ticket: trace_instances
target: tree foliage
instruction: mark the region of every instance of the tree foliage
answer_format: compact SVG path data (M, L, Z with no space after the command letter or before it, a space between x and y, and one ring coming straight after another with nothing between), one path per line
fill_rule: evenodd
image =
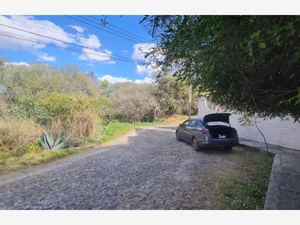
M72 145L78 145L84 142L86 138L96 135L97 130L102 126L101 122L110 116L111 112L107 98L102 91L104 86L91 74L84 73L75 67L56 68L45 65L38 64L32 65L16 65L8 63L2 63L0 66L0 86L1 90L0 95L0 118L9 121L33 121L47 131L50 131L57 135L63 134Z
M112 108L114 109L116 118L125 121L133 122L134 121L151 121L168 116L176 114L188 114L189 85L185 82L181 81L177 81L174 77L168 75L156 80L156 83L148 84L122 83L114 84L107 88L109 90L108 97L110 99ZM193 92L192 110L193 114L197 112L197 92Z
M136 84L127 82L129 83L125 83L113 84L111 92L109 98L110 98L113 109L115 109L116 117L124 121L136 122L137 121L151 121L155 120L157 107L158 107L157 102L154 96L154 86L151 84Z
M54 92L66 94L71 94L78 93L90 96L98 97L102 96L100 85L96 80L87 74L82 72L76 67L68 66L60 69L41 64L23 65L5 64L1 66L0 75L0 85L6 88L6 92L2 94L6 99L7 102L13 102L20 98L31 97L42 98Z
M157 78L155 96L159 105L159 112L161 115L165 115L169 116L175 114L175 113L180 114L188 114L188 110L189 88L189 84L183 81L178 80L174 77L170 75L167 75L158 79ZM194 91L192 93L192 114L198 113L197 112L198 92Z
M296 119L300 118L300 41L300 17L296 16L146 16L142 22L159 41L159 46L165 57L161 58L157 63L167 70L175 71L175 75L190 82L200 91L209 93L212 101L229 109L265 117L285 116L290 115Z

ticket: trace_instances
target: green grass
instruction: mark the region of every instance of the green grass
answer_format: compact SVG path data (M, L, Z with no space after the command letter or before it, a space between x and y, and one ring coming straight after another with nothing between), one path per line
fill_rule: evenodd
M250 210L259 209L263 209L271 171L272 168L273 158L272 156L257 152L253 151L245 151L243 156L245 159L239 173L243 175L238 178L232 179L224 186L222 191L223 197L225 204L225 209L229 209L240 210L245 209Z
M4 152L0 152L0 174L2 174L17 170L22 169L26 167L40 164L59 159L72 154L89 150L96 147L113 140L137 128L147 127L151 126L155 126L165 124L164 122L142 122L132 123L115 121L111 121L108 126L104 133L99 132L97 136L93 138L89 138L87 141L88 143L82 146L74 148L68 148L55 151L45 151L29 152L21 154L22 153Z
M100 143L105 143L114 139L127 133L132 130L136 128L139 128L153 126L164 124L161 122L142 122L130 123L126 122L112 121L108 126L108 127L105 133L101 136L100 141Z

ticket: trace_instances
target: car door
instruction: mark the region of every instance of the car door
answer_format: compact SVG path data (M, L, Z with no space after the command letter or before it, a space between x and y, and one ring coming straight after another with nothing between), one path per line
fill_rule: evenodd
M190 121L191 120L187 120L180 125L180 129L178 130L179 132L180 137L184 140L187 141L188 135L188 129L187 129L189 125Z
M191 142L192 142L192 139L196 130L197 130L197 120L190 120L190 121L187 127L186 128L186 141Z

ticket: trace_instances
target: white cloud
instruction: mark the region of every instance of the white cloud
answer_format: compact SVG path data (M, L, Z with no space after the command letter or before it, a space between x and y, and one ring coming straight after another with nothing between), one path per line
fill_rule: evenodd
M69 26L78 32L81 33L84 31L84 28L80 26L76 25L71 25Z
M136 78L135 83L141 84L144 83L153 83L154 81L154 80L148 77L145 77L145 78L141 80L137 79Z
M146 77L143 79L141 79L131 80L125 77L117 77L107 74L105 75L98 78L98 79L102 81L106 80L107 81L111 83L122 83L127 82L139 84L149 83L154 82L154 80L148 77Z
M7 27L1 26L0 33L29 40L32 42L24 41L15 38L0 36L0 48L15 50L15 51L22 50L28 51L37 56L38 60L49 61L53 61L57 60L54 56L50 56L42 50L50 44L65 48L69 45L57 40L61 40L65 42L79 44L87 47L82 49L82 54L78 57L82 60L93 61L100 61L104 63L111 64L116 63L111 58L112 52L107 50L100 51L101 43L97 36L92 34L84 34L84 28L76 25L71 25L71 27L77 31L77 34L69 33L59 26L48 20L37 19L32 16L0 16L0 23L5 24L9 26L18 28L53 38L53 39L46 38Z
M156 44L152 43L138 43L133 46L133 50L132 59L138 61L136 64L136 72L139 74L147 74L148 76L157 74L161 71L161 67L159 67L156 63L156 59L161 60L163 57L163 55L159 50ZM154 49L155 53L148 56L146 55L153 51Z
M75 42L75 41L72 35L64 31L62 28L47 20L38 20L31 16L0 16L0 23L25 30L35 33L41 34L47 36L67 42ZM32 34L21 31L7 27L1 26L1 33L32 40L33 42L23 41L17 39L0 36L0 48L5 48L15 50L25 50L40 49L45 48L47 44L54 44L62 47L66 45L61 42Z
M82 60L89 61L101 61L106 64L115 64L115 61L111 60L112 52L106 49L104 50L100 50L101 45L100 41L96 35L89 35L88 39L82 36L78 37L79 43L79 44L84 46L87 47L82 49L82 54L78 57Z
M24 66L28 67L31 65L25 62L5 62L5 65L9 65L20 66Z
M97 36L95 35L90 35L86 38L81 36L78 37L79 43L79 44L84 46L88 48L96 49L100 48L101 44Z
M153 50L156 46L156 44L152 43L138 43L133 46L134 52L133 50L132 59L135 60L146 61L146 54L147 54Z
M104 64L116 64L116 62L112 60L108 60L110 61L103 61Z
M98 78L99 80L103 81L105 80L111 83L121 83L128 82L132 82L132 80L130 80L124 77L115 77L111 75L107 75L109 74L102 76Z
M150 64L142 65L137 64L136 67L136 72L139 74L149 74L149 75L157 73L159 70L160 72L160 68L154 63Z
M109 64L115 64L115 63L112 59L111 61L111 56L112 52L107 50L102 51L104 52L99 52L99 51L86 48L82 49L82 54L78 57L82 60L91 61L103 61Z
M51 62L56 61L56 57L52 56L50 56L46 53L42 53L38 55L38 58L41 60Z

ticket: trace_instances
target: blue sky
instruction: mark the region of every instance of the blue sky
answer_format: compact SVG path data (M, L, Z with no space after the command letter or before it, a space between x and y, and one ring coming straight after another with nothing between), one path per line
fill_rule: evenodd
M125 81L129 80L135 82L149 82L151 79L151 75L155 70L154 65L150 66L143 65L145 52L149 51L151 47L155 46L152 42L151 36L147 33L144 27L139 24L143 16L108 16L104 19L109 23L105 26L111 32L115 32L116 26L139 36L138 39L130 40L125 39L126 35L119 28L117 33L120 37L106 32L100 29L104 27L96 23L105 17L103 16L0 16L0 53L0 57L16 63L22 62L30 64L33 63L43 63L59 67L67 65L76 65L86 72L92 72L97 75L100 79L106 79L112 82ZM18 28L77 45L85 46L80 47L25 32L11 28L12 27ZM119 58L115 58L114 55L121 56L134 61L126 62L120 61ZM14 37L28 40L26 41L14 38ZM11 27L1 26L2 23ZM69 51L70 48L79 52Z

